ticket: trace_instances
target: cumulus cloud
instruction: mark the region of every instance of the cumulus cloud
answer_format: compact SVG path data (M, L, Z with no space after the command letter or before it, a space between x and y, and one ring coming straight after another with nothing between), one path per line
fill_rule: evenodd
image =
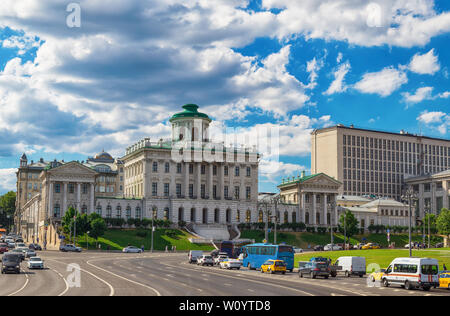
M442 135L446 135L448 130L450 126L450 115L447 113L439 111L430 112L426 111L423 111L417 118L418 121L426 125L430 128L435 129L441 133Z
M409 69L413 72L420 74L425 74L432 75L436 73L436 72L440 70L440 65L438 60L438 56L434 54L434 49L432 49L427 53L422 55L418 54L414 55L409 65Z
M367 73L363 76L362 80L356 83L353 87L362 93L377 94L383 97L386 97L390 95L404 84L408 82L407 76L405 72L391 67L387 67L379 72Z
M334 72L334 80L331 84L329 88L322 94L327 95L331 95L337 93L341 93L346 91L348 87L346 85L344 81L347 74L350 71L351 67L350 63L348 62L347 62L341 65L340 65L338 69Z
M16 189L16 175L15 173L17 170L13 168L9 168L7 169L0 169L0 192L15 191Z
M408 92L402 94L406 103L419 103L423 101L424 100L428 100L432 98L432 95L433 87L423 87L416 90L415 94L406 93Z

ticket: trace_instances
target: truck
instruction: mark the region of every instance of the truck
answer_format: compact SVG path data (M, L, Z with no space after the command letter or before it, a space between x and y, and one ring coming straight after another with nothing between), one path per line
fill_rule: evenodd
M356 276L363 277L366 273L366 261L365 257L349 256L345 256L343 257L339 257L334 264L337 273L344 273L345 277L349 277L353 275L358 275Z

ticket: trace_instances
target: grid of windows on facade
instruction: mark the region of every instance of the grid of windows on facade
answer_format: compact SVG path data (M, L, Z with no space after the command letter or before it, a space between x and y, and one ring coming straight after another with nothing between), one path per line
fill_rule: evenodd
M343 135L343 176L344 194L353 195L358 195L362 192L369 192L372 194L398 198L401 194L401 185L405 175L416 175L439 172L448 169L450 165L450 147L421 144L410 142L359 136L351 135Z
M141 207L137 206L133 208L130 205L126 206L125 210L125 214L122 213L122 207L118 204L115 209L115 217L118 218L122 218L124 214L125 215L125 219L130 219L134 217L136 219L141 219L142 215ZM111 205L107 205L106 210L106 218L112 218L113 216L113 209ZM103 210L101 205L96 206L96 213L101 216L103 216ZM133 214L133 210L134 208L134 212Z

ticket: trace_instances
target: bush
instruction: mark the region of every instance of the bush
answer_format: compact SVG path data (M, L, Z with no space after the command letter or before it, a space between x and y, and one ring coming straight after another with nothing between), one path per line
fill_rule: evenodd
M140 230L136 232L136 236L143 238L146 238L148 236L148 232L144 230Z
M317 229L318 233L323 234L325 234L327 232L327 228L325 227L318 227Z
M315 228L316 227L308 226L310 227L306 227L306 231L312 233L314 233L316 231Z

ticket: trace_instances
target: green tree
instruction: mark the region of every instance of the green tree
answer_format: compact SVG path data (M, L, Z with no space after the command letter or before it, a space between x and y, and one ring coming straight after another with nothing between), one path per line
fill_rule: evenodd
M424 217L423 221L423 225L425 225L425 228L427 232L428 230L428 221L430 224L430 229L431 233L435 233L437 232L436 223L436 215L434 214L428 214Z
M104 235L105 231L107 230L107 226L105 222L102 218L95 218L90 224L89 236L95 239L96 240L96 244L98 244L98 238Z
M450 210L443 208L436 220L436 227L439 233L443 235L450 236Z
M347 211L343 214L342 214L339 220L339 231L342 233L346 232L346 237L351 237L359 233L359 223L357 219L355 217L350 211ZM344 222L345 224L345 230L344 227Z
M8 216L11 218L14 216L15 211L15 207L16 193L12 191L11 191L1 196L0 197L0 226L7 227L12 223L12 219L8 220Z

